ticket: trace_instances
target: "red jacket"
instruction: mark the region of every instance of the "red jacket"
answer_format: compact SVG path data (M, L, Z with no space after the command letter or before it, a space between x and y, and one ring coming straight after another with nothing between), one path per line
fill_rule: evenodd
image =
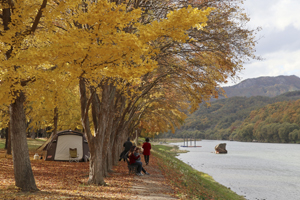
M145 142L145 144L144 142L142 147L144 150L143 154L146 155L150 155L151 144L149 142Z
M136 161L140 156L141 155L135 156L134 153L131 153L130 157L129 155L129 160L130 164L134 164Z

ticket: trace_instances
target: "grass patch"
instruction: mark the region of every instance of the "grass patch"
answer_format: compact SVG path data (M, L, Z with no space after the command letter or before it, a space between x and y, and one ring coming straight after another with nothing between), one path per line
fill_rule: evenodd
M181 199L190 199L205 200L209 199L220 200L245 200L245 198L238 195L226 187L214 181L212 177L204 173L198 171L176 158L174 157L179 153L178 147L176 146L153 145L153 153L159 160L159 165L165 176L169 181Z
M5 139L0 139L0 149L4 149L5 147Z
M154 144L153 149L156 150L161 153L165 153L170 155L172 156L176 156L180 153L185 153L189 151L185 150L180 150L178 146L164 145L155 145Z
M46 141L46 138L36 138L38 139L27 138L28 145L28 149L31 150L35 150L40 146ZM5 139L0 139L0 149L4 149L5 147Z
M28 146L29 150L35 150L43 144L44 144L44 143L46 140L47 139L41 138L34 139L28 138L27 137Z

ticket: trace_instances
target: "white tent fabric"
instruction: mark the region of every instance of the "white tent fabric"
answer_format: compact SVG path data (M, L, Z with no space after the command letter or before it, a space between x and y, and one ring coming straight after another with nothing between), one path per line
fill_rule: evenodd
M57 137L57 143L56 150L54 160L69 160L69 148L77 148L77 153L79 154L79 158L82 158L83 156L83 144L82 137L77 135L62 135Z

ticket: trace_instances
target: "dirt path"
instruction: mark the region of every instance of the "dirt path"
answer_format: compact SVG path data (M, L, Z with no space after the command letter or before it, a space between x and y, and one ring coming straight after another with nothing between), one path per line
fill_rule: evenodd
M144 163L143 162L143 166L148 173L150 173L150 175L139 176L135 176L133 180L132 188L131 190L135 195L132 196L133 199L146 200L173 200L178 199L178 198L174 196L174 191L168 184L157 164L157 160L153 157L154 156L150 157L150 162L148 166L144 165Z

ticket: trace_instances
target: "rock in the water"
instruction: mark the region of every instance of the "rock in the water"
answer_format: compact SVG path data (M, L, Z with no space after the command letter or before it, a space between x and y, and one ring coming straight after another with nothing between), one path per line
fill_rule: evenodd
M226 147L226 143L221 143L215 146L215 153L227 153Z

